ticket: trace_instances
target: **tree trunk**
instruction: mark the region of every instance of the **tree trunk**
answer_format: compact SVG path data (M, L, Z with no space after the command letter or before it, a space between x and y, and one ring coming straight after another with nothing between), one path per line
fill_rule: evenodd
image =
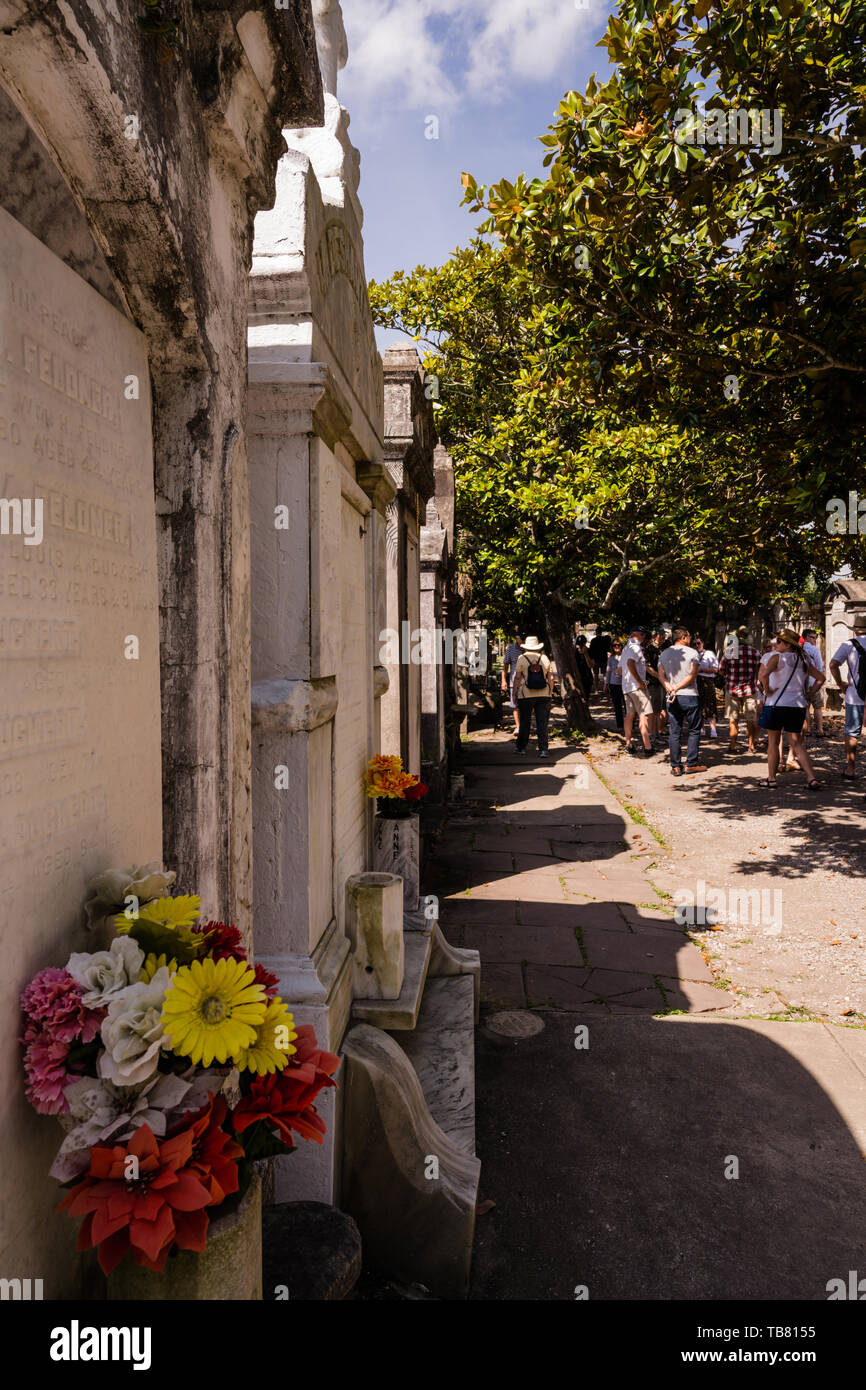
M588 734L596 730L578 671L573 640L573 628L568 610L557 591L544 597L544 616L552 656L555 662L566 713L567 727Z

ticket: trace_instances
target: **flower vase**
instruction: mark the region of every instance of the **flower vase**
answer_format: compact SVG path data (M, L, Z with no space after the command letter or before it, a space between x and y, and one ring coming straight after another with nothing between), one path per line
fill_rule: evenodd
M383 798L377 798L377 814L384 819L393 820L407 819L412 815L415 808L410 802L400 798Z
M417 913L419 905L420 838L418 817L411 814L400 819L377 816L374 821L373 850L373 869L378 872L399 875L403 881L403 901L404 913ZM410 925L404 918L404 926Z
M239 1206L228 1215L212 1217L208 1226L206 1249L200 1254L190 1251L179 1251L169 1256L162 1274L142 1268L128 1255L108 1277L107 1296L109 1300L135 1301L140 1300L257 1301L262 1299L262 1187L260 1174L254 1171L250 1184Z

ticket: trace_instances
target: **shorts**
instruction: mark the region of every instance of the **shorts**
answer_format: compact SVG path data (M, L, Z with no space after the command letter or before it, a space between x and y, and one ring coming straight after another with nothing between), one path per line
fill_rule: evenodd
M864 715L864 705L851 703L846 703L844 707L845 718L844 729L845 736L856 738L860 736Z
M639 716L649 716L653 711L651 700L645 692L639 689L624 692L625 705L627 710L631 710Z
M801 733L804 726L806 715L806 707L788 706L770 706L765 708L765 712L768 716L770 722L765 726L772 730L797 734Z
M648 690L653 714L659 714L665 707L665 702L666 694L662 686L656 683L649 683Z
M725 703L725 719L737 721L743 716L747 722L757 722L757 710L756 699L754 695L739 695L728 692Z
M824 707L824 686L822 685L816 690L809 694L807 697L808 704L815 710L822 710Z

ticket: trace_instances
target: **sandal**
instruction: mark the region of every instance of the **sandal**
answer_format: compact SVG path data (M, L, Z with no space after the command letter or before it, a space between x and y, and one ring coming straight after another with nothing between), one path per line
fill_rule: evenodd
M777 781L766 778L760 780L757 784L759 788L766 789L777 789Z
M814 778L806 784L806 789L810 791L816 791L820 789L821 783L816 779Z
M841 775L842 779L852 781L857 780L857 773L848 773L843 771Z

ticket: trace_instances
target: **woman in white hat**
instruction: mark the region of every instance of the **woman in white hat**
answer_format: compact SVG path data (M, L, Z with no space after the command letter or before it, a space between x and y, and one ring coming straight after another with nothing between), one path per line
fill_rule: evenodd
M513 696L518 708L519 727L516 751L519 755L525 755L530 736L533 710L535 714L539 756L545 759L548 755L548 731L553 689L553 675L551 662L544 653L543 645L535 635L529 635L521 645L522 650L516 666L513 689Z

